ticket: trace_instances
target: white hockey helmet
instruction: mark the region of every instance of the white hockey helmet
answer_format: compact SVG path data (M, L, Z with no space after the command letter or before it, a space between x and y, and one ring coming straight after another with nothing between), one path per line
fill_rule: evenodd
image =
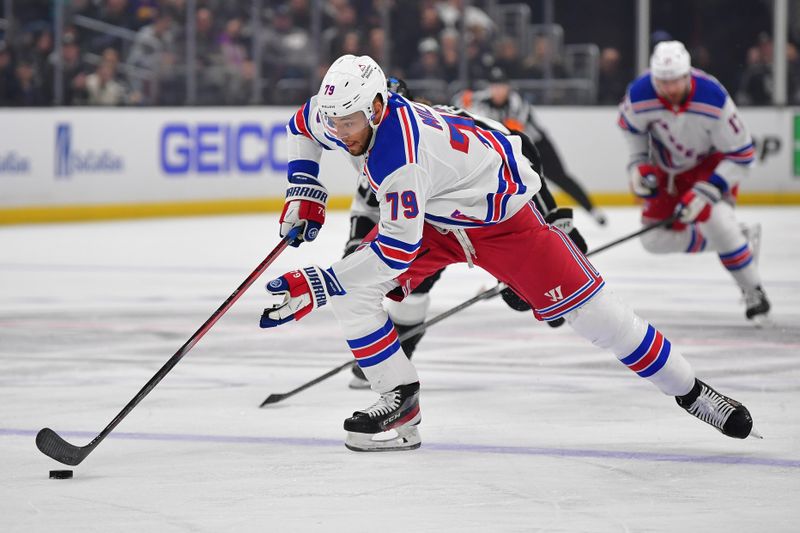
M690 56L683 43L676 41L663 41L657 44L650 59L650 72L654 79L671 80L680 78L689 74L691 69L691 61Z
M373 101L376 95L380 95L385 106L388 100L388 92L386 84L386 78L380 66L369 56L356 56L348 54L340 57L331 65L322 81L317 98L317 106L326 119L345 117L361 110L369 122L374 116Z

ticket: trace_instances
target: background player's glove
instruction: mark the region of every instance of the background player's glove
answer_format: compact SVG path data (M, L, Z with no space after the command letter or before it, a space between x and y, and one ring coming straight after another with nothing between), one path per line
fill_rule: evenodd
M324 270L317 266L312 265L286 274L269 282L266 287L267 291L275 295L283 295L284 299L282 303L274 305L263 312L260 323L261 328L275 327L291 320L299 320L313 310L326 304L331 296L344 294L344 290L330 269Z
M650 164L639 164L632 167L630 171L630 189L638 198L651 198L657 195L658 189L658 167Z
M314 180L309 180L305 183L292 183L287 190L285 203L280 218L280 236L284 238L293 227L300 226L304 228L290 244L295 247L306 241L310 242L315 239L325 220L325 210L328 194L326 188Z
M705 181L699 181L681 197L680 203L676 209L680 222L687 224L706 221L710 216L714 204L721 199L722 193L717 187L710 183Z
M545 218L546 222L552 226L556 227L568 235L578 248L585 254L588 250L586 242L573 223L573 210L570 208L559 208L550 212Z

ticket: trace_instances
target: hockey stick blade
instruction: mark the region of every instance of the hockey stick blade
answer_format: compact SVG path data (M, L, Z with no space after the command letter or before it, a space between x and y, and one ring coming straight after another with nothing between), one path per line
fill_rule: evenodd
M353 359L308 382L293 390L285 393L278 393L269 395L260 405L259 407L263 407L270 404L277 403L306 389L328 378L353 365L356 360Z
M66 465L73 466L79 465L91 451L93 448L91 444L84 447L79 447L71 444L66 441L50 428L43 428L38 433L36 437L36 444L38 449L47 456Z
M258 266L181 347L150 379L142 388L101 432L87 446L77 447L67 442L54 431L48 428L44 428L37 433L36 440L37 448L46 455L64 464L75 466L81 463L114 429L158 384L233 305L241 296L287 247L296 238L301 228L296 227L291 229L288 233Z

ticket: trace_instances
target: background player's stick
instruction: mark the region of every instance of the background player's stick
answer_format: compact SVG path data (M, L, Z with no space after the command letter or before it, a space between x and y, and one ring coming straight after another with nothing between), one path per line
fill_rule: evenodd
M402 342L425 330L429 327L470 306L479 301L493 297L500 293L506 287L504 283L499 283L490 289L481 293L466 301L405 332L399 336L399 341ZM277 393L271 394L261 403L259 407L263 407L267 405L279 402L296 394L330 377L351 366L355 363L355 359L351 359L345 363L310 381L286 393Z
M421 324L399 336L401 342L428 329L429 327L478 302L498 295L506 286L499 282L498 285L479 294L457 306ZM296 388L285 393L271 393L258 407L263 407L267 405L276 403L286 399L329 378L345 369L351 367L355 362L354 358L336 367L312 380L303 384ZM603 245L596 249L588 252L586 256L588 257L660 227L668 226L680 216L677 214L667 219L649 224L630 234Z
M73 445L67 442L50 428L45 428L39 431L36 437L36 444L39 450L46 455L64 464L75 466L81 463L164 377L192 348L285 249L296 237L301 228L293 228L244 281L188 340L145 385L106 427L87 445L81 447Z
M676 213L667 219L651 223L642 227L638 230L626 236L617 239L599 247L591 251L586 254L587 257L603 251L607 249L627 241L658 228L669 226L679 218L680 213Z

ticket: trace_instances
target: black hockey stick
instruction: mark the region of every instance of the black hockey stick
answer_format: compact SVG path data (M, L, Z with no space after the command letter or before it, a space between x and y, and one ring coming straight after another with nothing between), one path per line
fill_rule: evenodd
M192 348L285 249L291 241L295 239L300 228L293 228L244 281L188 340L145 385L106 427L88 444L81 447L73 445L67 442L50 428L45 428L39 431L36 437L36 444L39 450L46 455L64 464L74 466L79 465L171 370Z
M498 295L506 287L501 282L492 288L479 294L457 306L421 324L399 336L401 342L425 330L444 319L478 302ZM272 393L258 407L262 407L282 401L333 376L345 369L351 367L355 362L355 358L286 393ZM588 257L660 227L668 226L678 218L678 213L667 219L644 226L635 232L615 240L587 253L585 257Z
M667 219L651 223L652 224L645 225L637 231L603 245L596 249L588 252L586 255L588 257L634 238L658 228L668 226L674 222L679 218L680 213L676 213Z
M411 329L399 336L399 341L402 342L418 334L433 325L466 308L482 300L496 296L505 288L505 284L499 283L494 287L479 294L455 307L450 309ZM330 377L351 366L355 363L355 359L352 359L347 362L308 382L288 392L284 393L271 394L261 403L259 407L263 407L269 404L277 403L298 393Z

